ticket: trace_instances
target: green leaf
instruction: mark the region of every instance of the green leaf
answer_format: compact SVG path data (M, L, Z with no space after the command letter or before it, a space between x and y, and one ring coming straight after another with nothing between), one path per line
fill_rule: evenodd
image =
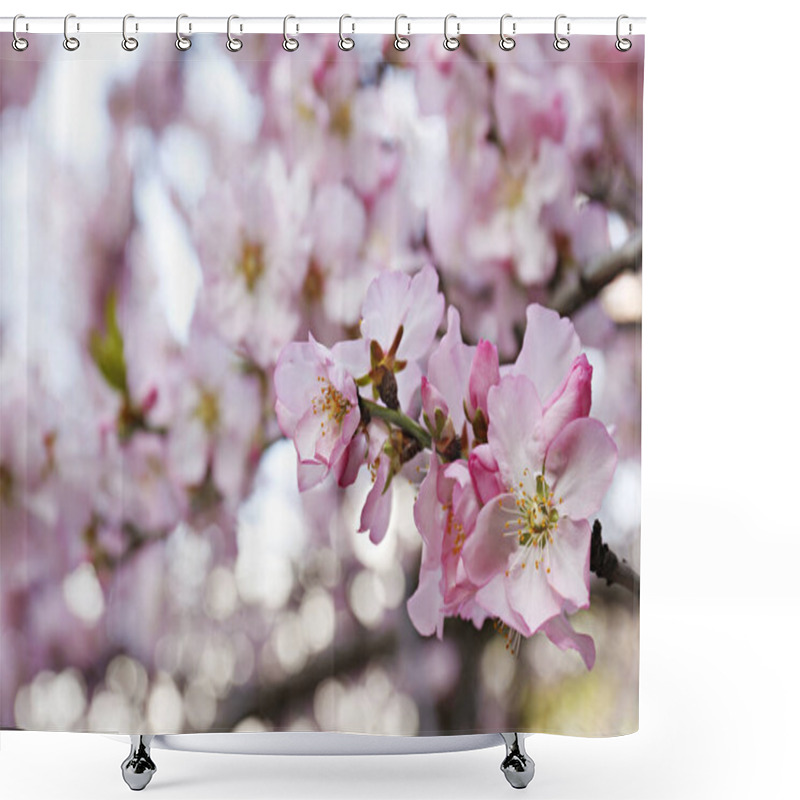
M106 301L105 314L106 330L104 334L96 330L91 332L89 346L90 354L107 383L115 390L124 395L128 394L126 366L124 356L124 344L122 335L118 325L116 311L116 295L112 292Z

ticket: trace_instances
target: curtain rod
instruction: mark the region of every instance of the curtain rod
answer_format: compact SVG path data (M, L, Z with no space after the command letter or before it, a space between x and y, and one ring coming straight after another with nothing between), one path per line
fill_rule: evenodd
M617 17L572 17L560 15L559 30L570 35L615 35L617 30ZM360 17L348 15L342 24L342 29L347 36L354 33L391 34L395 32L396 19L392 17ZM122 17L81 17L76 15L69 20L70 32L84 33L122 33ZM284 33L284 17L242 17L234 20L232 29L236 34ZM291 34L312 33L340 33L340 21L338 17L317 17L295 16L289 23L288 29ZM506 17L505 30L512 35L553 33L555 17ZM450 30L457 34L500 33L500 18L494 17L451 17ZM19 17L17 24L17 34L64 33L64 17ZM131 17L128 21L127 29L129 33L176 33L176 17ZM442 34L444 30L444 17L402 17L398 20L401 35L426 34ZM205 17L183 16L180 25L183 34L202 33L227 33L228 17ZM622 31L625 36L645 34L645 17L629 17L624 20ZM11 32L13 28L13 17L1 17L0 32Z

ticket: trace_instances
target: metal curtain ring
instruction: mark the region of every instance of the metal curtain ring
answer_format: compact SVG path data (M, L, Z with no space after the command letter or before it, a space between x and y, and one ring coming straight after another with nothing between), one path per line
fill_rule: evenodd
M512 19L512 14L503 14L500 20L500 35L499 46L502 50L507 51L513 50L516 44L516 40L504 32L504 24L506 19ZM516 23L512 22L512 33L516 34Z
M189 49L192 45L192 40L182 34L180 28L181 20L188 18L188 14L179 14L176 19L176 40L175 45L178 50L185 51ZM190 30L191 32L191 25Z
M17 32L17 23L19 19L25 19L24 15L18 14L13 18L12 29L13 38L12 41L12 47L19 52L26 50L29 44L28 40L19 36Z
M395 36L394 47L399 51L406 51L410 46L410 39L406 36L402 36L399 32L399 23L401 19L407 19L407 16L400 14L395 19ZM410 35L410 23L407 23L408 32Z
M289 20L293 20L297 18L291 15L287 15L284 19L283 30L284 40L282 46L288 52L292 52L298 49L299 45L299 40L288 35L288 24Z
M560 36L558 29L559 20L568 18L565 14L560 14L555 17L554 28L554 33L555 37L554 44L554 48L560 52L566 51L570 47L570 42L567 38ZM568 21L567 26L567 35L570 35L570 24Z
M449 36L448 31L448 24L451 19L457 19L456 14L448 14L444 20L444 38L443 47L449 51L454 51L459 47L460 43L459 39L457 38L460 33L460 22L456 21L456 36L454 37Z
M69 35L68 30L68 23L71 18L75 18L76 14L67 14L64 19L64 36L63 47L70 52L77 50L80 45L80 41L75 37ZM77 28L79 31L79 26Z
M632 43L630 39L626 38L621 38L620 33L620 24L623 19L629 19L627 15L621 15L617 18L616 27L616 41L615 46L618 51L622 52L626 52L631 49ZM628 25L628 33L632 33L632 27L630 23Z
M348 19L352 20L352 18L349 14L345 14L340 17L339 24L339 40L338 45L341 50L346 51L352 50L355 46L355 42L353 38L344 36L343 31L343 25L345 20ZM355 32L355 24L352 22L352 32Z
M226 47L231 52L237 52L243 48L243 41L240 39L233 36L231 30L231 25L232 21L240 18L236 15L232 15L228 17L227 26L227 38Z
M127 14L123 17L122 26L122 40L121 45L124 50L131 52L137 49L139 45L138 40L134 37L127 36L127 21L135 16L131 14Z

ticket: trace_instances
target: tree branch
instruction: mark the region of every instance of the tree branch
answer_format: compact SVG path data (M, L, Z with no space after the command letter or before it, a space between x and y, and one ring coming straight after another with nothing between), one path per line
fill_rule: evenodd
M568 273L562 282L554 288L550 306L564 316L569 316L598 295L600 291L620 274L627 270L636 270L641 268L642 252L642 238L641 231L637 230L619 249L595 259L581 271Z
M618 584L626 588L638 597L640 589L640 579L638 573L630 567L624 559L620 560L602 540L602 527L599 520L595 520L592 531L590 558L590 570L598 576L606 580L607 585Z
M327 678L355 673L374 661L389 657L395 658L399 639L393 630L372 636L363 634L344 644L339 642L312 658L300 672L264 685L251 685L232 691L218 710L214 729L230 730L245 717L253 715L269 719L275 723L286 722L285 716L309 700L320 683Z

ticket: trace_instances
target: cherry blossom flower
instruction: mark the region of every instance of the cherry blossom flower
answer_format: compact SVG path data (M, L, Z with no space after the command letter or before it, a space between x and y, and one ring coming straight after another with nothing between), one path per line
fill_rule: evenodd
M444 311L444 297L438 290L438 275L432 266L428 265L412 277L399 272L388 272L377 277L368 288L362 309L361 332L365 339L377 341L384 350L388 349L402 326L402 335L396 353L398 360L417 360L426 356L433 342Z
M488 502L479 512L474 532L464 544L464 566L471 581L482 587L475 596L480 604L510 627L528 637L563 612L571 613L589 604L589 551L591 528L588 518L598 510L613 475L617 458L617 449L603 424L590 418L573 419L549 443L543 436L544 411L534 384L526 377L508 374L488 395L489 417L488 442L505 491Z
M281 348L296 334L300 321L296 299L301 289L307 266L310 242L303 230L310 200L310 180L303 163L288 164L278 149L272 149L249 164L246 185L236 187L222 178L201 201L194 217L194 241L203 274L203 288L198 298L198 305L214 323L221 336L233 347L243 349L261 368L274 365Z
M428 355L444 312L444 297L438 290L438 274L429 264L412 277L401 272L386 272L374 279L367 291L362 308L361 334L370 343L372 363L371 378L378 394L382 384L388 375L391 383L396 384L397 405L408 411L413 396L418 390L422 373L419 363Z
M356 385L353 377L336 354L341 348L330 350L309 336L308 342L292 342L283 349L275 369L276 409L279 424L283 433L294 441L298 457L298 483L301 490L307 489L323 480L345 453L361 420Z
M465 542L473 530L479 509L479 503L466 465L462 460L443 466L437 457L432 456L428 474L422 482L414 510L415 523L423 541L423 548L418 587L407 603L409 617L420 634L429 635L435 633L441 640L445 616L458 616L470 620L480 628L488 613L475 602L475 593L478 587L470 581L464 569L461 554Z

